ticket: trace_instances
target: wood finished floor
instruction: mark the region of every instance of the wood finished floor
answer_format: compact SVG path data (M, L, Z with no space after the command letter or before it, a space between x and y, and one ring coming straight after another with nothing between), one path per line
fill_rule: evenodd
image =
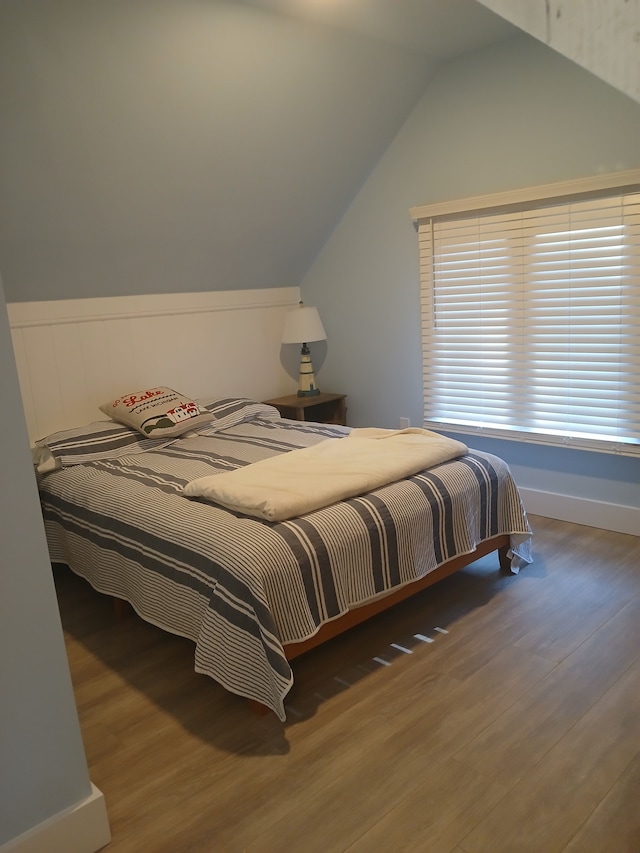
M288 702L288 723L251 715L244 702L193 671L193 645L133 618L116 623L110 603L66 570L55 571L60 608L91 779L105 795L113 837L107 853L384 853L397 851L475 853L640 853L640 539L533 516L535 562L515 577L501 576L495 554L295 662L296 681Z

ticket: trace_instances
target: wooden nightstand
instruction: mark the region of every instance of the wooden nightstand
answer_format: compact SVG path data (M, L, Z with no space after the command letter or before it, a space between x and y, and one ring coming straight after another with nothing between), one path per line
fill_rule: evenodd
M331 424L346 425L346 395L322 392L314 396L300 396L293 394L274 399L263 401L267 404L274 406L280 413L281 417L301 421Z

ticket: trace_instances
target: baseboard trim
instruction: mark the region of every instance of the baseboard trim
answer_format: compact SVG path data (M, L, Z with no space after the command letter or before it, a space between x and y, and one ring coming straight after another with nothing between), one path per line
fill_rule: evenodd
M615 504L520 487L519 490L528 513L612 531L640 536L640 508Z
M61 812L46 820L14 839L0 846L0 853L61 853L95 853L110 843L111 836L104 797L100 790L91 784L92 794L84 800L70 808Z

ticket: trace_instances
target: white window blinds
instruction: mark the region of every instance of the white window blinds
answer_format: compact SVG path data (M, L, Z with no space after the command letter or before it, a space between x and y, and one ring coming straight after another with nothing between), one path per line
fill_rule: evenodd
M469 433L482 432L487 434L640 456L640 192L627 191L549 201L518 203L467 214L463 212L418 217L421 273L425 423L433 428Z

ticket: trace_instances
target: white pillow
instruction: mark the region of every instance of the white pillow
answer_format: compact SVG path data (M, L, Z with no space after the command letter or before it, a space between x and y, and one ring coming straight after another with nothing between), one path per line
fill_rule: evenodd
M173 437L208 423L213 419L213 415L200 407L196 402L168 387L161 386L125 394L115 400L105 403L99 407L101 411L116 421L138 430L144 436L152 438Z

